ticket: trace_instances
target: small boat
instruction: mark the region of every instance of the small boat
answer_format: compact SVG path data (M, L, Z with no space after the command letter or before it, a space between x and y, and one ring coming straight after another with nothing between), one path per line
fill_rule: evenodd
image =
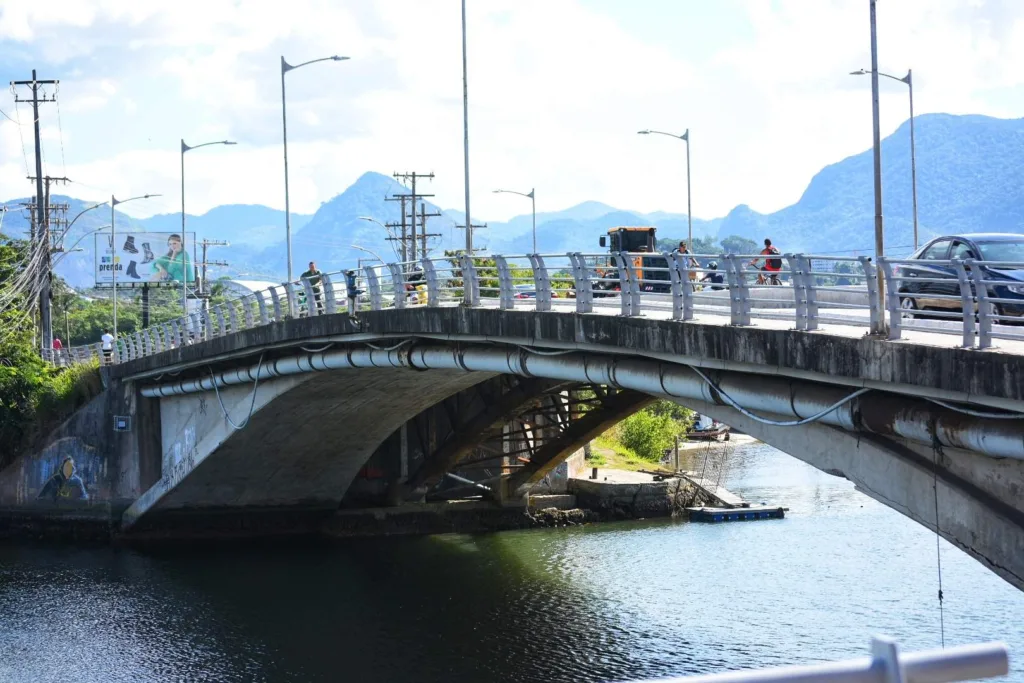
M693 441L717 441L721 440L728 441L730 438L730 427L706 416L700 415L693 428L686 433L686 439Z
M750 506L748 507L727 508L713 507L698 507L686 508L690 520L696 522L710 522L743 521L766 519L782 519L785 515L786 508L780 507L758 506Z

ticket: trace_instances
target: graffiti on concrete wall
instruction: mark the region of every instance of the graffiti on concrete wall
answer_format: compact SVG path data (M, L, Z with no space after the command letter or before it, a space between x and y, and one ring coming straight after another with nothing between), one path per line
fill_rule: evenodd
M166 488L173 488L195 465L197 452L196 429L194 424L190 422L182 431L179 438L174 441L164 458L164 472L163 483Z
M33 497L38 500L57 502L72 500L88 500L98 494L104 498L106 491L98 491L98 483L103 472L103 463L96 450L77 437L66 437L51 443L38 457L25 474L26 497Z

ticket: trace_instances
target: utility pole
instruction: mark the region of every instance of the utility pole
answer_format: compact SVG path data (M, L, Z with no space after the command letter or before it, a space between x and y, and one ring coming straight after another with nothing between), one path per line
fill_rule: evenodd
M409 172L401 173L395 172L392 177L401 182L410 182L411 192L407 194L395 194L388 200L402 200L402 215L401 256L403 263L417 260L416 202L420 198L433 197L433 194L418 194L416 188L417 179L434 179L434 173L423 174L416 172ZM406 231L406 200L409 200L410 231Z
M200 284L203 297L203 305L205 310L208 306L210 291L207 278L207 266L228 266L229 263L222 261L208 261L207 256L207 250L209 247L222 246L230 246L229 242L221 240L212 240L204 239L199 243L202 250L202 259L200 263L201 273L201 279Z
M440 233L436 233L428 234L426 228L426 219L429 217L439 217L443 214L439 212L426 213L425 203L421 202L420 207L421 235L422 240L421 253L423 258L427 258L428 254L427 241L428 237L441 237Z
M49 244L49 235L47 230L43 200L43 177L41 151L39 103L56 102L56 95L47 96L41 92L42 86L49 85L58 86L59 80L39 80L35 68L30 81L11 81L12 88L25 85L31 88L31 99L20 98L15 94L15 102L31 102L33 107L36 193L31 234L32 248L42 249L42 260L39 297L41 345L43 349L51 349L53 337L50 303L51 291L50 275L51 263Z

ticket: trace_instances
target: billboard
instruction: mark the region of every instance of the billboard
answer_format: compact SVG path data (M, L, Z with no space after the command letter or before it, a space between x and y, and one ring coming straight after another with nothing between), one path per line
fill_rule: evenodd
M182 247L181 233L164 232L118 232L113 238L109 232L96 234L95 263L95 282L98 287L112 287L115 272L118 287L136 287L146 284L153 286L180 286L183 280L194 282L195 274L191 257ZM189 250L194 248L196 234L189 232L185 246Z

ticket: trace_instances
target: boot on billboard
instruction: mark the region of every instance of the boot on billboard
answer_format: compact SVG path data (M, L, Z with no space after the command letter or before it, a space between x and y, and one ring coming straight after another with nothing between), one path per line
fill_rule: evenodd
M138 254L138 250L134 243L134 236L127 236L123 247L123 251L134 254Z
M154 259L154 255L150 247L150 243L142 243L145 258L142 262L143 265L152 262Z
M126 272L128 276L138 280L142 278L137 274L136 267L137 263L133 260L130 262Z

